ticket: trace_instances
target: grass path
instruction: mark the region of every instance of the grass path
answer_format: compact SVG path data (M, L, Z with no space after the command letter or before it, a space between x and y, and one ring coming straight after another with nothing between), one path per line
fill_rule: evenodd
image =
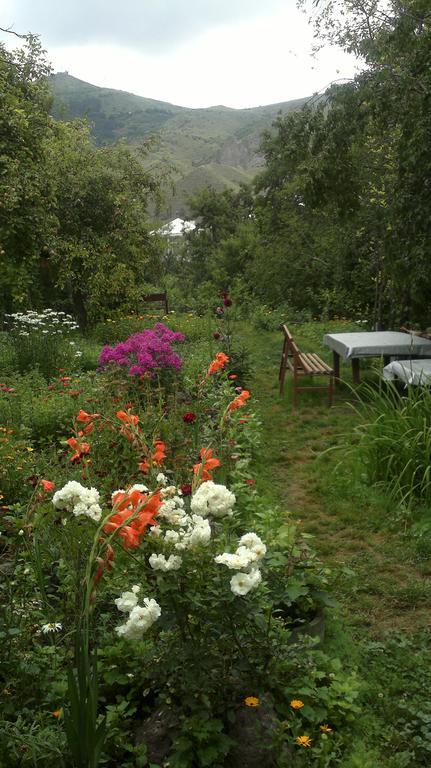
M340 642L352 650L364 682L362 705L366 714L358 728L363 731L358 751L345 766L359 768L417 768L431 765L431 703L428 709L421 704L425 687L431 684L431 653L428 633L431 617L431 563L428 552L420 553L416 543L404 534L402 524L395 519L396 508L383 491L368 486L347 451L327 451L331 447L348 443L358 417L348 403L349 393L345 388L337 392L334 408L328 409L323 392L303 396L296 412L292 411L290 387L283 397L279 397L277 376L281 334L265 332L246 339L257 359L252 392L258 400L263 422L262 462L256 469L260 487L268 501L302 524L303 530L315 536L313 544L319 556L332 570L335 595L339 603L338 620L346 637ZM410 743L416 728L422 740L420 746L412 748ZM411 711L402 709L405 698L413 702Z
M346 565L356 572L337 586L338 596L348 607L354 621L367 626L376 634L395 627L410 631L423 628L431 620L431 560L418 556L415 546L401 534L399 524L390 528L389 515L391 504L384 494L366 486L359 477L349 474L349 466L338 466L342 452L326 452L331 447L346 441L345 434L351 432L358 417L346 401L346 389L338 394L333 409L327 409L324 392L304 396L296 412L292 410L290 388L286 388L284 397L278 396L277 367L280 340L278 334L268 334L260 341L259 362L253 387L263 414L265 476L271 466L270 476L265 480L269 493L297 520L301 520L305 531L315 536L315 546L321 558L331 566Z

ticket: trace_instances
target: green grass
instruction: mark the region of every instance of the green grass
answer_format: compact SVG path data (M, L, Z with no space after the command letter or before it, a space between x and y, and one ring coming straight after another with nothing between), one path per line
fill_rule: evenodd
M256 373L251 392L258 400L264 428L262 458L255 470L263 495L263 501L279 507L281 517L288 515L302 523L303 530L314 535L314 546L321 558L332 570L333 589L339 604L338 614L329 621L329 644L335 652L357 663L362 680L362 715L352 727L352 746L350 755L342 765L348 768L415 768L431 765L431 719L427 696L430 656L428 631L431 602L429 547L422 546L405 530L401 515L397 519L397 505L384 489L369 485L352 450L346 452L345 446L354 444L354 430L362 417L351 406L357 399L347 385L337 388L334 408L327 408L325 393L304 394L295 413L292 409L290 381L283 397L279 397L277 375L282 342L281 332L244 332L244 339L253 349L256 362ZM315 351L329 359L320 343L324 331L337 330L331 323L313 323L295 329L295 336L301 348ZM371 369L364 380L373 383L375 375ZM347 367L342 372L348 382L351 374ZM340 445L342 450L331 450Z

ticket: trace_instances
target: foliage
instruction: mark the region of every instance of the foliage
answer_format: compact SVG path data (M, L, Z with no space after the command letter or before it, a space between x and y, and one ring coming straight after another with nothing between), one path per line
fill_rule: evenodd
M414 504L430 505L431 499L431 396L427 387L412 387L400 392L394 384L385 382L377 389L366 385L362 393L363 400L360 411L361 424L357 427L358 442L354 449L369 481L373 483L382 483L401 507L409 508Z
M36 37L28 36L22 49L10 53L2 46L0 50L0 73L2 85L2 119L3 123L1 153L3 168L4 193L0 213L0 253L6 264L0 297L2 310L11 312L22 307L52 306L70 311L83 327L91 320L101 319L116 308L136 308L145 285L158 277L158 239L150 237L147 221L147 207L150 196L157 195L157 184L143 168L140 158L146 149L133 153L123 145L97 149L91 141L88 128L83 122L58 123L49 117L50 93L46 78L50 70Z

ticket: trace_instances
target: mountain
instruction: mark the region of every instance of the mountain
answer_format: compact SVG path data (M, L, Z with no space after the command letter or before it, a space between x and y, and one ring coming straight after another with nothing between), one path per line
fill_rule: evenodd
M70 119L76 117L85 117L91 122L94 139L101 146L123 139L134 146L150 137L156 137L147 159L148 167L161 172L171 169L171 181L175 186L169 190L164 218L188 217L187 197L205 186L211 186L217 190L227 187L238 188L239 184L251 181L262 164L262 157L258 154L261 132L270 127L276 116L300 108L306 99L301 99L248 109L233 109L222 106L193 109L139 96L122 91L94 86L63 72L50 76L50 83L53 94L52 115L58 119Z

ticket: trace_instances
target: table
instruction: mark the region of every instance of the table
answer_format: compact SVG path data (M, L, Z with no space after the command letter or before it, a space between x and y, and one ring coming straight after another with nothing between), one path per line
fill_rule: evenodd
M412 359L392 362L383 368L383 378L387 380L401 380L407 385L431 385L431 359Z
M339 381L340 357L346 360L350 359L352 363L352 378L354 384L358 384L360 380L359 362L361 358L376 357L383 357L385 365L389 364L391 356L400 356L406 358L431 357L431 340L412 334L390 331L378 331L374 332L361 332L330 334L326 334L323 339L323 344L332 349L333 353L333 365L335 379Z

